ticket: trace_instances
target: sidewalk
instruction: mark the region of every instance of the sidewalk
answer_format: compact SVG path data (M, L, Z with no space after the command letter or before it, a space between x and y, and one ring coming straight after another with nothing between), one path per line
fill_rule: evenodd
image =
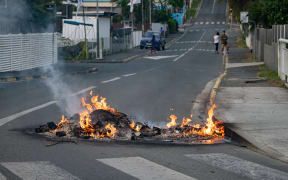
M10 72L0 72L0 82L9 82L22 81L35 79L51 77L54 74L64 76L80 74L84 74L97 72L97 68L96 68L95 64L85 64L65 63L58 63L53 65L42 67L30 69L29 70Z
M229 55L229 61L226 65L227 74L223 79L219 89L217 91L215 102L217 106L215 114L216 119L223 120L227 127L245 139L253 145L269 155L288 163L288 90L271 84L264 79L258 77L259 67L264 62L246 62L250 52L248 49L232 48Z

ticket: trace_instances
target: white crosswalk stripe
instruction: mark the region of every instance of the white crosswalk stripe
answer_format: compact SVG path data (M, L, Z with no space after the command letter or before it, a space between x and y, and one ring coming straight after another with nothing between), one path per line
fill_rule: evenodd
M204 22L200 22L201 26L203 23Z
M217 23L218 24L220 24L219 20Z
M198 25L198 22L193 23L196 25Z
M211 22L211 24L215 24L215 22Z
M37 161L33 162L4 162L0 164L3 166L14 174L20 178L24 180L79 180L79 178L60 168L46 161Z
M205 24L207 25L211 22L207 22Z
M223 21L222 24L226 24L227 23Z
M195 180L195 178L186 175L158 164L140 157L127 157L125 158L116 158L100 159L96 159L99 161L105 164L115 168L138 179L143 180L149 180L153 179L162 180Z
M236 157L221 153L211 153L207 154L190 154L184 155L194 160L208 164L217 167L221 169L247 177L251 179L271 180L272 179L283 180L287 180L288 178L288 174L284 172L264 166L261 165L256 163L241 159Z

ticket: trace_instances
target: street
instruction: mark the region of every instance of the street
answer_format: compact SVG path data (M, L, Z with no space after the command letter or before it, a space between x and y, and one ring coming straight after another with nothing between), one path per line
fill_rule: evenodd
M222 180L227 179L288 179L288 164L271 158L260 152L254 151L252 149L231 144L193 145L148 144L120 143L93 143L89 142L63 143L47 147L48 141L37 136L32 136L25 133L26 128L33 128L50 121L59 122L63 114L70 116L77 112L82 96L89 94L90 90L106 98L109 105L141 122L164 127L171 112L179 117L189 117L196 97L200 94L208 82L216 79L223 71L223 58L221 54L215 54L212 40L214 33L229 29L225 18L226 5L225 1L219 4L211 0L203 0L201 8L197 18L192 21L190 26L185 28L185 33L180 35L165 51L158 51L157 55L141 57L127 63L112 63L82 64L99 69L96 73L16 82L0 84L0 179L49 179L87 179L126 179L172 179L217 179Z

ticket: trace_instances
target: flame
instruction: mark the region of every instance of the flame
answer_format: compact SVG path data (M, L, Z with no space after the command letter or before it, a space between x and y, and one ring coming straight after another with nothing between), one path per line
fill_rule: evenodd
M141 128L138 124L137 126L133 120L129 125L131 129L132 129L138 132L142 129Z
M95 131L95 130L92 123L91 122L91 118L89 112L86 110L82 111L80 114L79 112L80 119L79 123L81 128L85 131L87 132L94 133Z
M69 124L71 122L66 118L65 117L63 114L62 117L60 121L57 125L57 128L54 130L50 130L51 133L55 133L61 129L64 130L64 127L62 127L66 124ZM68 130L66 130L66 134L68 134Z
M170 115L171 122L170 120L169 124L168 122L166 126L169 128L173 127L177 125L176 120L177 120L177 116L176 116L172 114L173 115Z
M113 123L112 126L109 122L105 127L107 136L112 137L114 137L117 131L118 130L114 127Z
M183 117L181 126L180 127L182 128L189 125L189 124L192 120L192 119ZM192 114L191 117L192 118Z

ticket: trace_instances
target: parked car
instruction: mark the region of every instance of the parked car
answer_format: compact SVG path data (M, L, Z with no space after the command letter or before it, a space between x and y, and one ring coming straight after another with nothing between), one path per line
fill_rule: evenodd
M140 42L140 49L149 48L151 48L151 42L153 35L155 35L156 41L156 47L155 47L159 52L162 48L162 50L165 50L165 46L166 42L164 38L160 35L160 32L148 31L147 31L142 38Z

